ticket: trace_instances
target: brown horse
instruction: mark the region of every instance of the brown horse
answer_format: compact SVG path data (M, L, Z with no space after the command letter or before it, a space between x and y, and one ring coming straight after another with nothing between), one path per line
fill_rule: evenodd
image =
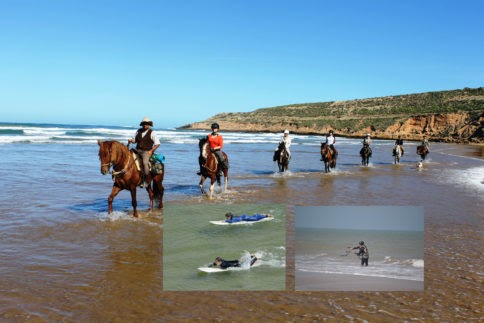
M222 166L213 152L211 152L210 146L207 138L206 137L199 139L199 147L200 151L199 160L201 175L201 179L199 184L202 194L206 194L206 193L203 187L203 184L206 178L211 178L210 193L209 198L212 199L215 182L220 183L220 171L222 171L224 176L224 190L226 190L228 185L228 169L226 168L222 169ZM228 159L227 155L223 151L223 155L228 164Z
M328 173L330 172L330 168L335 168L336 166L336 161L337 155L333 154L333 152L331 148L326 143L322 143L321 146L321 159L324 163L325 168L325 172Z
M429 152L427 148L423 145L419 145L418 147L417 145L416 153L421 157L421 161L424 161L426 157Z
M274 153L273 160L277 162L279 170L279 172L283 172L287 170L289 170L289 153L288 153L284 142L282 140L279 144L278 148Z
M97 140L100 147L99 152L99 156L101 163L101 173L104 175L108 174L111 167L113 168L112 175L114 181L112 191L108 198L108 213L113 213L113 200L120 191L125 189L130 191L132 200L133 212L134 217L138 217L136 194L136 188L142 181L141 173L136 166L134 152L130 152L128 147L116 141L103 141ZM164 166L162 174L150 174L148 178L148 183L150 183L146 189L149 195L150 201L150 211L152 211L154 198L159 198L159 209L163 208L163 204L162 200L164 192L164 188L162 184L164 176ZM150 185L153 180L153 189Z

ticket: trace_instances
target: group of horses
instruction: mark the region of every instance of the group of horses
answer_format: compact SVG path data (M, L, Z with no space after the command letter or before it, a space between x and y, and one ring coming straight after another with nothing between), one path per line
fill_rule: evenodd
M136 161L137 157L135 151L129 149L129 144L125 145L116 141L99 141L99 157L101 164L101 173L104 175L111 173L113 181L113 187L111 193L108 198L108 212L113 213L113 200L121 190L129 190L131 194L133 210L133 216L138 217L137 207L136 190L143 180L142 172ZM224 188L226 191L228 184L228 168L222 167L222 164L211 150L208 140L205 136L199 140L199 148L200 152L199 156L200 174L201 178L199 185L202 194L207 195L203 185L206 179L210 178L211 182L208 196L212 200L215 183L221 184L221 177L224 176ZM155 199L159 200L158 208L163 209L163 200L164 188L162 183L164 178L164 164L161 173L150 173L148 180L149 185L146 188L150 201L150 205L149 210L152 211ZM321 160L324 164L324 169L326 173L335 168L336 164L337 154L326 144L322 142L321 149ZM289 163L290 157L283 142L281 142L275 153L274 158L278 165L279 171L283 172L289 169ZM371 155L371 149L366 145L359 151L362 158L362 165L367 166ZM417 153L423 161L428 153L428 149L423 145L417 146ZM397 144L394 151L395 163L399 163L402 152ZM223 152L223 157L228 161L227 155Z

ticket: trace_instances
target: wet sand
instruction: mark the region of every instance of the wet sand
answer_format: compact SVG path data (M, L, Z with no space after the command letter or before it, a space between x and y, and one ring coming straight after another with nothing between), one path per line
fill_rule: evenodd
M354 275L340 274L312 273L310 272L296 271L295 289L299 291L424 291L424 282L420 281L397 279L382 277L358 276Z

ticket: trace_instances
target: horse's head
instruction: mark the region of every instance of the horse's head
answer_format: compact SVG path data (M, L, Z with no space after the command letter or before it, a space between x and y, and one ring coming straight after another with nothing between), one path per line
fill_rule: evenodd
M200 155L201 156L206 159L208 157L208 153L210 148L209 147L209 143L207 137L204 137L199 139L199 143Z
M104 175L108 174L110 169L113 164L112 155L112 146L113 142L111 141L107 141L103 142L100 140L98 140L98 145L100 146L99 153L99 157L101 164L101 173Z
M286 149L285 144L282 140L281 142L279 142L278 150L280 151L284 151L282 150Z

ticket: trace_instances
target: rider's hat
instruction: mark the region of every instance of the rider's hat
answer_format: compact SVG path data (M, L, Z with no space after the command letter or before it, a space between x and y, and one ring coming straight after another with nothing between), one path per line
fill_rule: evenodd
M360 241L359 243L360 245L364 245L364 241Z
M369 138L370 134L371 133L367 133L366 137L367 135Z
M211 128L212 129L219 129L220 128L218 123L212 123Z
M284 134L289 134L289 130L287 128L285 131L284 129Z
M330 130L329 133L334 133L334 131L332 130Z
M140 122L140 126L143 126L145 124L149 124L147 125L153 126L153 121L151 121L148 117L144 117L142 121Z

